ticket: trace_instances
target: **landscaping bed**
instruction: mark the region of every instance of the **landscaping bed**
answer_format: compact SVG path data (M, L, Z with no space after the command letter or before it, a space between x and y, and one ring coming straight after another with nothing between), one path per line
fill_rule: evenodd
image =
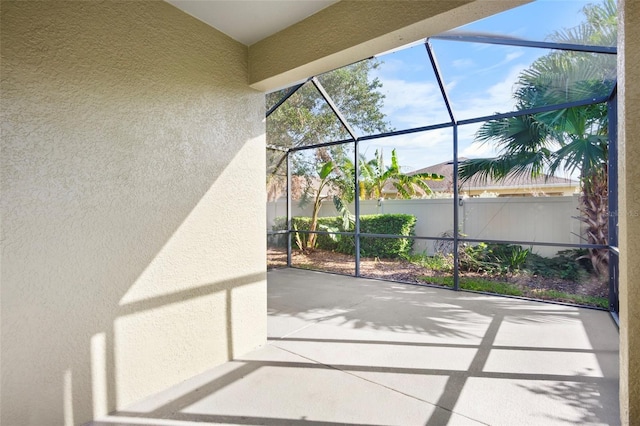
M569 303L608 309L608 283L590 274L580 273L575 275L574 279L563 279L556 276L546 276L542 273L532 273L524 269L517 271L502 270L490 273L483 271L460 271L460 285L462 289ZM407 259L385 259L360 257L360 276L417 284L428 284L446 287L453 287L453 279L450 266L436 257L415 256ZM318 249L306 253L293 249L292 254L292 267L351 275L355 274L355 260L353 255ZM286 267L286 249L275 247L268 247L268 268ZM553 264L546 269L552 271Z

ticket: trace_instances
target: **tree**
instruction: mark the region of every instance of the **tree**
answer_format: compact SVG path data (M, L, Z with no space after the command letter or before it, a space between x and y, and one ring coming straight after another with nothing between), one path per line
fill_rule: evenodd
M445 176L429 173L407 174L402 173L397 159L396 150L393 149L391 155L391 165L385 168L382 151L375 150L374 158L367 162L361 160L360 197L366 199L377 199L384 198L383 190L386 185L390 183L397 189L397 197L408 199L416 196L418 187L428 195L432 193L431 189L426 182L426 180L442 180Z
M290 148L326 142L343 140L350 138L348 133L335 114L312 83L307 82L274 111L267 120L267 143L271 145ZM379 67L380 63L377 59L370 59L337 69L319 76L318 79L349 124L365 133L384 132L391 130L382 111L384 96L378 89L383 85L379 79L371 77L371 72ZM267 105L273 105L288 92L284 89L267 95Z
M346 206L355 196L355 166L343 146L338 145L297 152L291 157L292 173L296 183L304 182L299 205L312 204L312 217L309 236L303 241L301 249L313 250L317 239L318 215L323 201L332 198L346 225L350 215ZM267 119L267 144L285 149L348 139L350 135L312 82L307 82L274 111ZM319 81L350 125L363 133L384 132L391 130L382 111L384 96L378 89L382 86L381 82L370 75L380 64L377 59L369 59L317 76ZM284 173L283 163L287 153L268 149L267 185L269 193L277 193L271 188L283 185ZM287 93L287 89L267 95L267 106L274 105Z
M349 139L350 136L329 106L312 83L308 81L292 95L267 118L266 128L267 145L286 149L320 143ZM376 59L363 61L320 75L318 79L350 125L364 133L385 132L391 130L382 111L384 96L378 89L383 85L379 79L371 76L372 71L378 68L381 63ZM287 153L275 150L267 150L267 187L269 193L277 193L273 188L282 187L285 174L283 165ZM266 100L268 107L275 105L290 89L284 89L267 95Z
M581 184L581 219L586 225L587 242L591 244L607 244L606 230L608 223L607 202L608 198L607 187L608 124L606 105L592 105L583 107L566 108L545 113L488 121L476 132L476 141L483 143L496 143L499 155L494 158L468 160L460 165L459 172L463 182L474 177L483 180L490 178L497 180L510 176L527 176L536 177L546 174L552 175L562 170L571 174L579 173ZM616 70L615 56L563 51L548 54L539 58L519 76L514 94L517 110L524 110L541 106L558 104L591 97L593 93L609 93L615 83ZM606 0L601 4L587 6L582 10L587 20L576 28L556 32L550 38L555 41L584 44L597 43L615 43L617 15L615 0ZM607 272L608 254L607 250L589 250L589 256L595 271L602 274Z
M331 160L326 162L318 165L317 175L319 180L318 187L314 189L311 220L309 228L310 233L301 245L300 241L299 243L301 250L312 250L315 248L318 234L314 233L318 228L318 217L320 209L322 205L322 201L333 196L334 204L338 210L345 210L346 206L345 202L342 197L343 194L328 194L324 192L328 186L340 187L340 178L338 165ZM345 230L348 226L348 215L346 215L346 222L342 225ZM339 231L336 229L331 229L327 228L322 231ZM310 184L307 188L311 188Z

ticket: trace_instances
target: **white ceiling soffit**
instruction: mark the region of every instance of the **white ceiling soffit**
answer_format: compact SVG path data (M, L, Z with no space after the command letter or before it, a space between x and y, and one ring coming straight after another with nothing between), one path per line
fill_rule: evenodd
M327 7L337 2L337 0L202 0L165 0L169 3L246 45L251 45L310 16Z

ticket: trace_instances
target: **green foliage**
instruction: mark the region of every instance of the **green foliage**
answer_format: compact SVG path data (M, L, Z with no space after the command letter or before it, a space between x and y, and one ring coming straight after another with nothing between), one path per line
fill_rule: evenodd
M567 250L558 252L558 255L552 258L543 257L537 254L531 254L527 260L526 265L526 270L533 275L539 275L544 277L557 278L567 280L578 281L589 275L592 270L592 264L587 260L587 250Z
M384 197L383 190L387 184L392 184L397 191L397 198L410 199L418 194L416 187L420 189L427 195L432 193L431 189L426 182L428 180L443 180L444 176L433 173L403 174L398 163L396 151L394 148L391 154L391 165L387 167L384 163L382 150L376 150L374 158L368 161L361 160L361 164L360 197L364 199L376 199Z
M311 220L308 230L314 232L318 230L323 231L334 232L339 229L318 223L318 216L324 200L331 197L337 210L341 215L343 223L342 228L346 228L353 218L347 207L347 203L352 200L354 195L353 184L354 168L342 150L335 150L331 152L324 150L318 150L316 160L309 163L299 162L299 166L305 169L299 172L305 177L306 183L300 202L301 208L312 201L312 213ZM301 250L313 250L316 246L317 234L310 234L304 239L295 239ZM312 169L314 173L309 173L308 169ZM317 162L324 159L324 162Z
M540 176L546 172L552 174L561 169L571 172L578 170L585 176L589 176L606 165L607 153L607 110L605 105L592 105L581 107L568 108L531 115L487 121L477 132L475 140L482 143L493 142L499 150L499 157L493 158L468 160L460 165L460 175L463 181L475 176L483 180L489 178L498 180L507 176ZM583 53L567 51L554 51L537 59L531 66L520 73L514 94L517 109L522 110L591 98L596 94L609 94L616 80L616 66L615 55L588 55ZM584 44L607 39L615 45L617 14L614 0L606 0L600 5L589 5L582 10L587 20L577 27L557 32L550 37L553 41Z
M459 165L461 183L474 178L481 182L490 179L498 181L507 177L539 177L545 174L553 175L562 169L569 174L579 173L582 186L581 208L582 216L580 220L587 224L586 239L589 244L607 244L607 195L608 119L606 104L567 108L531 115L493 120L484 123L476 133L476 142L493 144L498 152L498 157L467 160ZM581 100L609 94L616 81L616 63L614 55L600 55L569 51L553 51L537 59L531 66L520 73L515 88L516 110L523 110ZM586 20L577 27L556 32L549 37L553 41L581 44L604 43L615 46L617 34L617 13L615 0L605 0L600 4L589 4L582 10ZM608 270L608 256L606 252L594 250L589 255L595 273L606 274Z
M522 271L528 274L574 281L579 281L583 279L593 271L586 250L570 250L560 251L557 256L550 258L544 257L525 249L518 245L502 244L493 244L479 243L479 245L463 247L460 256L460 270L493 274L502 274Z
M576 43L584 43L592 45L615 46L617 43L617 9L616 0L605 0L598 4L589 4L584 7L582 11L586 18L586 21L574 28L557 31L551 36L552 40L557 42Z
M573 303L581 305L596 306L605 309L609 309L609 303L608 299L603 297L572 294L555 290L537 290L534 296L544 299L553 300L568 303Z
M267 120L267 144L289 148L324 142L342 140L350 137L328 104L311 82L307 82L272 113ZM382 110L384 95L378 90L382 85L378 78L371 77L370 73L378 67L380 62L376 59L359 62L319 76L319 80L347 121L353 126L368 134L390 131ZM266 95L267 106L275 105L290 89L284 89Z
M360 229L362 233L391 234L410 236L414 234L416 216L401 214L385 214L383 215L364 215L360 217ZM413 239L405 238L383 238L361 237L360 246L360 254L364 257L393 258L400 258L408 256L413 245ZM317 234L316 248L354 255L355 251L355 241L352 235L337 235ZM343 217L320 217L317 222L320 230L325 230L329 232L353 232L354 224L350 221L347 230L343 226ZM293 217L292 222L292 230L309 230L311 223L311 217ZM278 217L272 230L281 230L286 229L286 218ZM293 238L299 238L303 247L309 234L295 233Z
M365 215L360 217L360 229L361 233L408 235L414 235L414 231L417 218L413 215L401 214L384 214L382 215ZM360 254L364 257L398 258L411 252L414 240L403 238L388 238L362 237L360 244Z
M461 289L475 291L506 295L519 296L528 296L546 300L553 300L568 303L598 307L608 309L609 303L607 298L592 296L572 294L555 290L538 289L534 290L530 293L525 293L519 286L505 282L472 277L460 277L459 284ZM432 284L440 285L453 288L453 277L449 276L439 276L437 277L419 277L423 281Z
M429 256L425 254L411 254L404 256L404 260L437 272L453 272L453 257L451 254L447 255L441 253L437 253L433 256Z
M493 254L500 263L501 265L505 265L510 272L517 272L523 267L531 251L523 248L519 245L502 245L498 244L493 246L492 250Z
M266 119L266 138L268 146L284 148L284 152L276 149L267 149L267 191L270 197L276 197L286 185L286 150L290 148L331 141L349 139L350 136L331 108L311 82L307 82L293 94ZM319 81L330 95L342 114L351 125L367 134L384 132L392 130L389 126L382 111L384 96L379 90L382 85L379 79L369 75L381 64L376 58L353 64L318 76ZM314 159L313 164L305 163L301 156L291 155L292 173L301 176L310 176L316 172L316 164L332 161L342 170L343 181L334 180L332 187L347 201L353 199L355 192L353 182L353 165L344 157L341 146L319 149L321 155ZM293 90L290 88L266 94L266 105L269 109ZM319 158L325 153L330 158ZM314 196L306 194L310 199Z
M480 243L476 245L464 247L460 256L460 269L463 270L478 272L499 273L517 272L523 267L531 251L527 249L523 249L520 245L500 244L492 244Z
M479 278L467 277L460 277L459 282L460 289L475 291L516 296L523 296L524 292L518 287L512 284L504 282L488 280ZM426 282L449 287L453 287L453 277L450 276L442 277L421 277L420 279Z
M328 234L315 234L317 238L315 243L317 248L333 251L338 251L338 242L342 239L342 235ZM342 218L338 217L320 217L317 222L319 231L328 232L340 232L345 230L342 227ZM311 218L307 217L292 217L292 230L309 231L311 223ZM302 251L307 245L309 234L305 233L299 233L292 233L294 244ZM271 230L286 230L286 217L277 217ZM286 237L278 240L279 246L286 246Z
M321 180L325 180L333 170L334 169L334 165L332 161L327 161L326 163L322 164L319 170L318 174Z

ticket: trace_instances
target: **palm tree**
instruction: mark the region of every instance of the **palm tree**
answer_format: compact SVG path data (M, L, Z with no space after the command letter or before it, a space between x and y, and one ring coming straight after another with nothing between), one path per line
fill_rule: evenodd
M367 162L363 160L360 161L361 167L360 197L364 199L377 199L384 198L383 188L389 183L396 187L398 197L406 199L414 197L418 194L418 188L428 195L432 193L431 189L426 182L426 180L441 180L445 177L434 173L421 173L409 175L402 173L397 158L396 150L394 148L391 155L391 165L385 168L382 150L376 150L374 158Z
M608 198L607 185L608 123L606 106L601 104L582 107L567 108L544 113L488 121L476 132L476 141L483 143L493 143L497 145L499 155L494 158L468 160L460 165L459 170L462 183L474 177L482 181L491 178L497 180L510 176L525 176L538 177L545 174L552 175L562 170L570 174L578 173L581 181L581 220L586 224L586 239L589 244L607 244L607 229L608 221L607 202ZM615 57L580 52L554 52L537 59L529 68L521 73L516 84L516 109L521 110L591 98L594 93L601 94L610 93L615 83L616 69ZM573 29L557 32L550 37L557 41L586 44L615 41L616 29L616 8L614 0L606 0L602 5L588 5L583 11L587 18L586 22ZM608 251L589 249L589 257L595 271L602 274L608 271Z

